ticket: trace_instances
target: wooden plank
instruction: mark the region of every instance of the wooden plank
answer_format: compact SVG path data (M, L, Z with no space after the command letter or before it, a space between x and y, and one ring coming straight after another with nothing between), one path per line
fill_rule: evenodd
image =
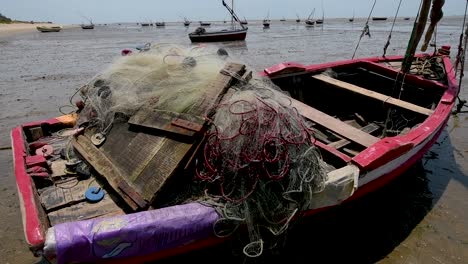
M189 137L193 137L200 131L206 121L202 117L196 116L189 114L178 113L154 109L142 108L134 115L129 119L128 123L135 126L142 126L142 127L154 129L161 132L167 132L175 134ZM180 125L176 120L183 120L195 124L193 128L187 128Z
M305 104L292 98L291 99L291 106L297 109L300 114L306 118L318 124L323 126L332 131L349 140L357 143L363 146L368 147L379 141L380 139L362 131L347 124L339 120Z
M111 187L117 192L130 208L136 211L139 207L135 202L130 196L131 195L125 193L119 188L119 184L123 179L120 172L108 158L98 149L93 145L87 137L80 135L73 139L73 145L76 150L81 154L86 161L88 161L99 174L106 178Z
M46 211L51 211L60 207L75 204L85 200L85 193L88 188L90 183L93 179L78 181L77 179L73 179L63 183L58 183L55 185L42 189L40 193L40 199L42 205Z
M328 146L338 149L343 147L351 143L352 142L346 139L342 139L328 144ZM365 132L370 134L371 133L377 131L380 127L374 123L371 123L366 126L360 129L361 130Z
M230 75L242 75L245 71L245 66L240 64L229 63L220 73L213 82L204 89L204 93L199 100L194 103L185 113L179 113L143 107L128 120L129 124L136 126L141 126L147 128L153 129L157 131L170 133L184 136L193 137L202 130L205 123L204 117L208 116L214 106L216 106L222 96L227 90L235 79ZM185 121L185 123L193 123L188 127L181 125L181 120Z
M428 116L432 114L434 111L411 103L382 94L345 82L335 79L323 74L313 75L312 78L319 80L332 85L338 88L344 89L349 91L369 97L389 104L395 106L415 112Z
M83 220L106 216L122 215L125 214L123 210L116 205L114 201L110 198L108 194L106 193L103 199L99 202L95 203L83 202L48 213L48 217L50 222L52 226L62 223L67 222Z
M193 144L180 142L166 138L165 138L161 147L161 148L134 182L134 185L138 187L141 191L142 196L152 202L159 191L167 182L170 177L174 175L178 167L182 165L182 161L187 158L188 159L192 150L197 146Z

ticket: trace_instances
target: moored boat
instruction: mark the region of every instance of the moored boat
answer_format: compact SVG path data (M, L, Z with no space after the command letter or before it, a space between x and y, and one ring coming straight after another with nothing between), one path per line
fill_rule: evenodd
M387 19L387 17L372 17L372 20L375 21L386 21Z
M194 32L188 34L191 42L210 42L233 41L241 41L246 39L248 28L243 25L240 20L234 12L234 10L227 5L223 0L222 3L224 7L228 10L232 17L231 24L231 28L222 30L214 31L208 31L202 27L197 28ZM240 28L236 28L235 23L239 23ZM201 21L199 25L202 25Z
M37 26L36 28L38 31L46 33L47 32L58 32L62 30L64 28L61 26Z
M81 26L82 29L94 29L94 24L85 24L87 25L83 24Z

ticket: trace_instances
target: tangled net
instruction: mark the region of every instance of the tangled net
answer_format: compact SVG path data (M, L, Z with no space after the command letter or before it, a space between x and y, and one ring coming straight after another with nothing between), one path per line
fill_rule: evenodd
M203 96L203 89L209 85L216 77L219 72L224 66L226 56L220 55L217 49L206 47L195 47L191 49L184 48L174 45L154 45L146 48L143 52L121 57L106 70L94 78L85 86L81 90L81 95L87 101L80 117L85 119L80 122L89 121L91 126L96 126L100 132L105 133L109 131L116 116L131 116L139 109L144 106L149 109L157 109L180 113L184 113Z
M208 183L207 193L209 202L220 210L222 217L215 225L214 230L219 237L231 234L225 227L230 226L236 227L243 223L247 226L250 242L242 250L246 256L256 257L261 255L264 247L264 230L268 230L268 235L279 236L286 231L290 222L299 211L308 208L314 193L322 191L326 178L321 159L313 145L313 138L303 119L294 108L290 107L291 101L279 91L275 91L272 84L256 79L241 87L228 99L223 101L218 107L204 147L202 161L198 163L196 174L197 178Z

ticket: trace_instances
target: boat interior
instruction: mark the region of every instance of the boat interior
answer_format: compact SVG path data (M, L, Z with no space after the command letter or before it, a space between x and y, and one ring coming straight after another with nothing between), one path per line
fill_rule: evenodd
M194 144L193 148L185 142L174 141L172 137L161 142L161 135L151 131L153 124L149 125L123 119L115 123L103 146L96 148L89 140L92 135L92 130L80 136L73 142L73 146L59 135L74 129L63 124L33 126L24 128L28 156L25 163L29 174L34 181L35 200L41 211L42 223L47 227L66 222L128 213L136 211L158 208L182 202L199 190L193 189L193 170L190 166L202 143ZM344 168L353 157L385 136L403 135L423 122L432 112L439 102L444 91L442 85L417 85L409 81L402 84L380 71L374 64L362 63L313 72L304 72L279 76L272 79L275 84L290 94L292 105L308 120L328 172ZM92 185L105 190L107 194L102 201L95 203L86 202L84 193ZM45 144L53 146L57 155L47 160L38 158L36 154ZM167 174L164 178L153 177L155 168ZM70 165L71 155L79 157L82 163ZM173 153L183 152L179 159L174 158ZM387 116L391 117L385 130ZM243 73L239 71L242 77L252 73ZM70 171L69 166L76 166Z
M421 79L417 81L395 81L395 76L391 76L387 68L389 64L381 64L366 62L361 62L353 64L312 72L305 72L275 77L273 82L297 101L293 101L293 106L297 108L300 113L312 122L315 137L318 142L318 146L340 157L347 157L352 158L368 147L384 137L391 137L405 134L426 120L433 112L445 91L446 78L443 74L439 76L426 76L438 80L441 85L434 85L434 82ZM398 63L391 63L394 68L400 67Z

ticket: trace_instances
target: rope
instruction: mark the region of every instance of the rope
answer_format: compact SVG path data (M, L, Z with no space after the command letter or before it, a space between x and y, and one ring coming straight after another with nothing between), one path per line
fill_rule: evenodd
M468 0L465 6L464 21L463 19L462 30L459 38L458 53L456 58L455 67L455 78L458 71L458 65L461 63L465 64L464 63L464 55L465 51L466 47L466 42L465 45L465 50L463 47L462 49L463 41L463 36L464 32L466 35L465 28L466 18L467 14L468 4ZM461 71L461 76L460 80L463 76L463 71ZM462 57L463 55L463 59L462 61Z
M368 35L370 38L370 33L368 24L373 11L377 0L374 0L374 2L368 17L364 27L361 33L361 35L359 39L353 54L352 59L354 59L356 52L360 44L360 42L362 38L364 35Z
M399 3L392 25L387 41L387 42L384 47L384 51L382 57L386 58L385 57L387 49L390 44L390 42L392 34L396 20L402 1L403 0L400 0Z
M455 66L455 74L457 73L457 69L459 64L460 64L460 71L459 84L458 82L459 88L457 96L458 101L457 108L453 113L454 114L460 113L463 107L468 107L467 102L467 101L461 98L460 98L459 94L461 90L461 86L464 75L465 53L466 53L468 33L468 26L465 33L465 27L468 5L468 0L467 1L465 6L464 21L463 19L462 31L460 35L460 40L458 52L457 56L457 60ZM462 47L463 34L465 34L465 40L463 48Z

